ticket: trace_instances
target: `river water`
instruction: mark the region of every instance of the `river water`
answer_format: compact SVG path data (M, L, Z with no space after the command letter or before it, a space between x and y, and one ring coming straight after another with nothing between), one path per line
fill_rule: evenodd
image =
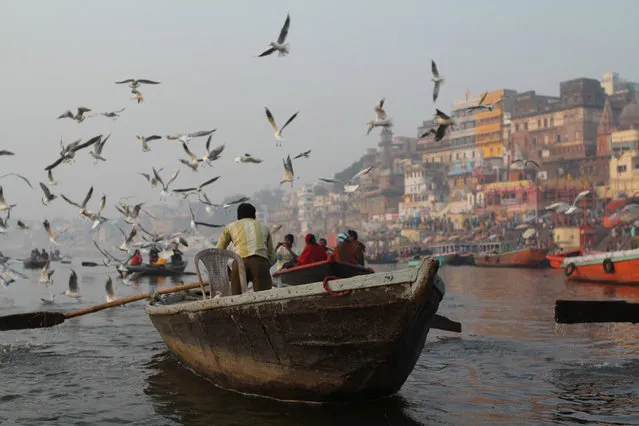
M0 333L0 420L1 424L39 425L46 424L77 425L126 424L155 425L379 425L456 424L639 424L639 327L627 324L555 325L553 318L556 298L610 298L639 299L639 288L568 283L560 270L487 269L445 266L440 272L449 290L440 307L440 313L463 323L463 334L432 331L418 364L398 395L370 403L321 407L280 403L222 391L178 365L171 357L143 310L144 301L67 321L55 328ZM55 309L69 311L103 302L107 269L80 267L80 259L73 259L83 295L82 303L59 294L67 285L70 266L53 263L55 283L50 288L38 283L39 271L26 271L32 279L18 281L0 291L0 315L53 308L41 305L40 298L57 292ZM129 286L117 285L117 296L122 297L170 284L169 280L155 283L143 282Z

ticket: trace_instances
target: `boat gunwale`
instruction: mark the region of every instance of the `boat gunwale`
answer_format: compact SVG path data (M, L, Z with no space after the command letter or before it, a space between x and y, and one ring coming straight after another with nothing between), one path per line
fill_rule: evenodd
M340 261L336 260L331 255L328 259L321 261L298 266L292 268L284 269L275 272L272 276L275 278L293 272L302 271L314 267L321 266L327 264L338 264L368 271L371 273L375 273L375 271L371 268Z
M610 259L613 263L616 262L639 260L639 249L633 249L635 250L630 250L600 253L577 257L567 258L562 262L561 267L564 268L570 263L574 263L576 267L601 264L606 259ZM615 256L614 253L626 253L619 256Z
M145 310L149 316L171 315L183 313L194 313L231 307L245 306L266 303L285 301L292 299L323 295L328 295L320 282L280 288L274 288L266 291L245 293L240 295L204 299L195 301L179 302L167 305L146 305ZM364 290L395 285L410 284L407 291L407 298L418 297L425 289L415 287L423 281L427 282L424 287L429 287L429 281L433 280L432 288L438 290L442 299L445 294L445 284L437 274L438 262L433 260L424 259L419 267L403 269L398 271L369 274L329 281L332 291L337 292L349 290Z

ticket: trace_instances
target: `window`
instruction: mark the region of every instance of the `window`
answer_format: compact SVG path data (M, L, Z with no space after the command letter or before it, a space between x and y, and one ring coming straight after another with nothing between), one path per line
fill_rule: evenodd
M549 141L549 139L548 135L544 135L544 144L546 144L547 145Z
M557 134L556 137L556 142L561 142L561 138L560 134Z
M537 122L537 127L538 129L541 128L541 122L540 118Z
M519 124L516 124L515 127L515 131L519 131Z
M459 160L459 153L456 153L456 160Z
M621 173L626 172L627 168L627 166L625 165L620 165L622 166L617 166L617 173Z
M538 138L534 137L533 136L532 141L533 146L537 146L537 139Z
M578 131L576 131L575 135L575 139L578 140L579 140L580 136L580 132Z
M525 123L524 126L525 130L528 130L528 123Z
M565 133L564 136L564 141L568 141L568 133Z
M523 192L522 195L522 202L524 202L524 203L528 201L528 194L527 192Z
M544 128L547 128L548 126L548 119L545 118L543 121L544 123Z

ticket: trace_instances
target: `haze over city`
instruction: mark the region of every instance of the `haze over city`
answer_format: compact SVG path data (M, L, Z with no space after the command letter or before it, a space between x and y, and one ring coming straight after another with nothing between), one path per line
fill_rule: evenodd
M453 1L442 3L408 1L391 4L379 1L325 2L179 2L157 1L84 3L75 1L39 2L4 1L0 7L0 104L2 149L12 150L16 156L0 158L1 173L22 173L32 181L34 190L12 177L1 180L7 202L19 204L12 215L29 220L76 215L78 210L58 199L44 211L38 181L47 182L44 168L58 157L60 137L66 143L112 132L103 154L107 162L96 165L86 150L77 153L75 165L63 164L55 170L59 192L79 201L91 185L109 197L105 216L115 216L113 205L120 197L132 195L151 204L160 202L159 189L151 189L138 172L150 172L152 166L164 167L163 176L181 168L175 187L190 187L218 174L223 177L206 191L213 202L238 193L251 194L265 186L276 187L283 176L282 158L312 149L311 159L295 162L296 186L330 176L359 159L367 148L378 146L379 129L366 136L366 122L374 117L373 106L382 97L386 97L385 109L394 122L393 135L415 137L417 126L434 114L430 62L435 59L445 80L436 106L445 111L468 90L474 95L501 87L558 96L558 82L579 77L600 78L603 72L613 70L633 81L639 79L637 58L631 44L639 34L636 24L639 2L617 1L606 7L595 1L482 2ZM163 140L151 142L151 152L142 153L136 135L165 135L217 128L212 145L227 144L221 160L195 174L176 161L185 156L179 143ZM289 37L292 53L284 59L276 56L256 58L278 34L288 12L292 16ZM101 113L126 107L118 121L95 116L80 123L55 117L80 105ZM271 129L263 113L267 105L280 123L299 110L299 117L286 129L283 148L276 148ZM137 104L130 99L130 90L113 82L135 77L159 80L161 85L144 87L145 103ZM264 160L263 164L236 164L232 159L247 152ZM194 152L203 153L205 139L195 139L189 144Z

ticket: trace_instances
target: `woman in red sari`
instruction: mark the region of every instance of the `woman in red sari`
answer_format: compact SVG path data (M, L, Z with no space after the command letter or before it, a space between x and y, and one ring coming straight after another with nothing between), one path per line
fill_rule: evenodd
M307 234L305 238L306 245L297 260L296 266L300 266L322 261L326 260L327 256L325 251L323 247L317 243L315 236L312 234Z

